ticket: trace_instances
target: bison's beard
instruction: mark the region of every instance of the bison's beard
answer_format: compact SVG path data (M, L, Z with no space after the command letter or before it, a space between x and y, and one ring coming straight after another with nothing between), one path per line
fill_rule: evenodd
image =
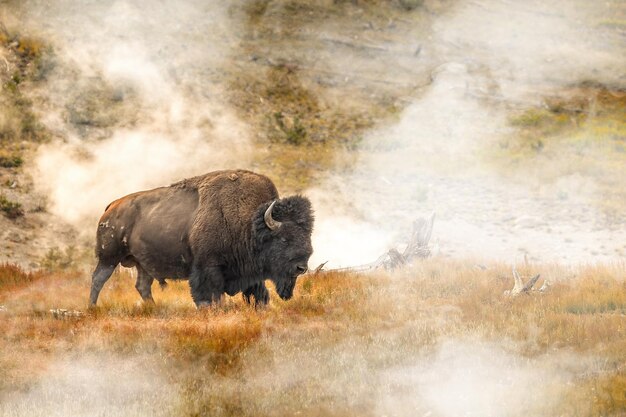
M290 278L278 280L274 281L278 295L284 300L288 300L292 298L294 289L296 282L297 277L293 277L295 278Z

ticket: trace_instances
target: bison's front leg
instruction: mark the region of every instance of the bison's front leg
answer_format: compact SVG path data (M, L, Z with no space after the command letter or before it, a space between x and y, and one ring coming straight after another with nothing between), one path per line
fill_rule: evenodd
M266 305L269 301L269 293L263 281L249 287L243 291L243 295L244 299L247 303L251 303L251 296L254 296L255 301L255 305L262 306Z
M205 266L198 264L194 264L189 280L192 297L197 307L200 308L211 304L211 303L219 301L224 291L224 279L220 266Z

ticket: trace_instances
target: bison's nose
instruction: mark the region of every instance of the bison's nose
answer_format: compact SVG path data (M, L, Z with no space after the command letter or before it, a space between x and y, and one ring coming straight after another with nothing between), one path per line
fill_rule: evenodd
M297 270L299 274L303 274L307 272L308 268L308 266L306 265L298 265L297 268Z

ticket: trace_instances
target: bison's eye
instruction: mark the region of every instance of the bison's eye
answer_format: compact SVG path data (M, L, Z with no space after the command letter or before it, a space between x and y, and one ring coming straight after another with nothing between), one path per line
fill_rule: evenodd
M282 243L286 243L288 242L287 238L283 237L281 237L280 240Z

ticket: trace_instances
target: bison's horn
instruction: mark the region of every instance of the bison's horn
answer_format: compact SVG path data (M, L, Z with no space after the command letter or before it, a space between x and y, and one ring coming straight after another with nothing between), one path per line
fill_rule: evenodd
M276 203L276 200L274 200L265 212L264 217L265 222L268 227L272 230L276 230L277 229L281 226L281 222L274 220L272 216L272 212L273 208Z

